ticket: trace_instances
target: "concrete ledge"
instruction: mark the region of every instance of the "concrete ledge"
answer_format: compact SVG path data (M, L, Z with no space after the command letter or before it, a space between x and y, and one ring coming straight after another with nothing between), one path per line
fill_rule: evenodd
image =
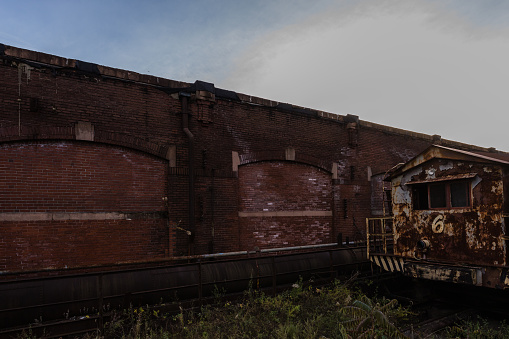
M76 140L93 141L94 141L94 126L89 122L79 121L75 124L75 128Z
M140 216L144 215L151 219L157 217L164 217L161 211L152 211L150 212L134 212L130 213L114 212L57 212L53 213L43 212L12 212L0 213L0 221L55 221L78 220L122 220L141 219Z
M240 217L327 217L332 216L332 211L312 211L309 210L305 211L270 211L248 212L239 212L238 215Z
M99 74L99 75L136 82L165 87L174 88L190 87L189 83L162 78L115 68L106 66L83 62L75 59L71 59L34 51L28 50L7 45L4 45L4 55L16 58L28 60L43 64L69 69L79 69L75 66L82 64L87 64L90 66L95 66Z

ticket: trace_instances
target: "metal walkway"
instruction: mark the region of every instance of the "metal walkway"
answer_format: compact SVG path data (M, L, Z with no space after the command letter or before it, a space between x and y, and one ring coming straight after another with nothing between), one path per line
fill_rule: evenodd
M0 281L0 338L15 337L21 328L30 326L34 334L44 331L50 337L62 335L61 330L51 329L50 323L59 322L71 323L70 328L88 330L102 327L103 317L112 310L144 305L169 304L186 300L191 300L199 305L207 298L212 297L217 290L233 293L241 292L251 288L267 288L275 293L278 286L295 283L300 278L329 279L368 267L366 256L366 247L340 247L336 244L325 245L269 250L246 253L242 252L186 257L189 262L180 264L155 262L149 267L133 268L128 265L117 266L114 270L89 273L71 273L67 271L53 272L61 275L24 279L14 276L9 280ZM307 250L308 252L280 254L288 251ZM70 333L68 329L63 333Z

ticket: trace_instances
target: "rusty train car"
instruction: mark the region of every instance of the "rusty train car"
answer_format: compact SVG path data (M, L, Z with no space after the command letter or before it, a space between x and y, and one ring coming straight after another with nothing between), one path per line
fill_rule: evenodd
M383 217L367 219L368 255L371 261L386 271L399 272L411 277L503 289L509 288L509 239L506 220L509 216L509 154L496 151L490 152L471 152L437 145L433 145L406 163L400 164L386 175L386 180L391 182L389 198L392 211Z

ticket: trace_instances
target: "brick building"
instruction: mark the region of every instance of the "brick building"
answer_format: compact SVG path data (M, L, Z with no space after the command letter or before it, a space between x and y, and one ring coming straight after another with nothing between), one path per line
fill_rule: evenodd
M190 254L198 254L329 243L342 239L364 239L365 217L381 214L380 188L383 174L397 164L408 160L434 143L472 150L485 149L363 121L354 115L343 116L272 101L217 88L213 84L199 81L192 84L174 81L21 49L0 44L0 271L12 271L83 266L155 259Z

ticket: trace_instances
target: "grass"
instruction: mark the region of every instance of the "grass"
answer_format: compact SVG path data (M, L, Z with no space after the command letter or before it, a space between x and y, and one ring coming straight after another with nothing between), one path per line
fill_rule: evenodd
M481 339L509 339L509 326L503 321L495 325L490 323L485 319L481 317L477 317L476 319L465 320L453 326L448 327L444 332L444 336L447 338L458 338Z
M114 313L110 321L105 324L103 333L88 334L82 339L120 338L124 339L161 338L269 338L316 339L375 338L404 338L398 326L407 325L414 314L407 308L398 305L397 300L390 300L383 297L368 297L357 287L337 281L325 287L316 287L305 285L300 280L290 289L275 296L269 296L257 290L248 290L242 299L235 302L225 300L223 292L216 291L216 305L202 307L197 313L180 309L180 313L169 315L149 307L131 308ZM504 323L495 328L485 320L479 318L474 320L464 321L441 332L440 338L477 338L498 339L509 338L509 326ZM31 333L21 338L34 338Z
M219 305L202 307L199 312L188 312L181 309L181 313L174 315L161 314L149 308L131 308L115 314L110 322L106 324L103 335L89 335L86 339L111 338L219 338L356 338L367 337L393 338L400 335L395 324L409 315L409 311L398 305L395 300L380 299L370 299L358 290L338 281L326 287L304 286L300 280L289 290L275 296L269 296L253 289L245 293L244 298L235 302L224 300L221 295L216 296Z

